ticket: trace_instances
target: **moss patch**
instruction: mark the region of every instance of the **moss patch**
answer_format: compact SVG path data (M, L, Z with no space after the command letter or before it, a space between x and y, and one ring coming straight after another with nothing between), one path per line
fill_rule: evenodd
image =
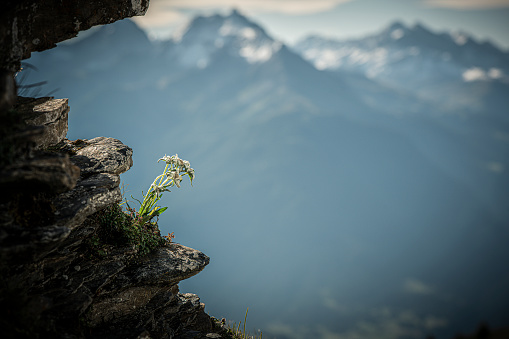
M156 221L152 222L141 223L136 211L129 209L126 213L119 205L114 204L98 212L91 216L91 220L99 225L96 232L89 238L88 243L89 247L99 256L103 256L108 254L108 248L112 247L128 247L132 252L134 257L146 255L152 251L165 245L171 241L171 237L162 237Z

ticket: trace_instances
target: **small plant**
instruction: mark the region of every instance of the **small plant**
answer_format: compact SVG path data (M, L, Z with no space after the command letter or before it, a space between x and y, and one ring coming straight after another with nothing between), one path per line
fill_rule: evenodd
M250 335L251 334L246 334L246 329L247 317L249 308L247 308L244 321L242 331L240 328L242 323L241 321L237 324L233 323L232 325L228 324L227 326L226 321L227 320L223 318L221 321L222 326L226 326L228 334L232 336L232 338L237 339L262 339L262 333L261 331L259 337Z
M148 222L143 225L139 224L135 216L135 211L125 212L118 204L114 204L96 213L92 218L99 226L97 232L88 239L88 246L94 254L100 257L106 256L116 247L128 247L134 256L143 256L160 247L172 241L161 236L156 222Z
M155 249L170 243L174 237L173 231L166 236L161 236L157 223L152 219L162 214L168 207L158 207L157 203L161 198L163 192L169 191L168 187L179 186L184 175L188 175L192 184L195 174L188 161L180 159L177 154L170 157L166 155L157 161L166 161L166 166L163 173L156 178L145 195L143 201L136 200L141 204L138 211L130 206L125 198L121 204L114 204L96 213L93 218L101 226L96 234L91 237L88 243L89 247L94 251L96 255L103 256L108 254L108 246L127 246L131 247L136 256L148 254ZM120 205L127 204L124 211ZM122 183L123 195L125 192L125 187Z
M170 191L168 188L174 186L181 187L182 177L186 175L190 178L191 186L195 175L194 169L190 167L190 163L188 161L180 159L177 154L170 156L165 156L157 161L160 162L162 159L166 164L165 169L161 175L157 176L148 190L144 196L143 203L136 199L134 199L140 203L140 208L137 212L140 224L148 222L153 218L162 214L167 208L158 206L155 204L161 199L163 192Z

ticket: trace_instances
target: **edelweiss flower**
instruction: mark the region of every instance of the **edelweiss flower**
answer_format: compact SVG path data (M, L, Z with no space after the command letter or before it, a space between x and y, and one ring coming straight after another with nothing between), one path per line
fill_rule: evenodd
M159 159L158 162L162 160L166 162L168 164L170 164L172 160L172 157L165 155L165 156Z
M187 171L185 172L189 171L190 167L190 165L189 161L183 160L182 163L183 168L184 166L184 171Z
M173 180L173 181L178 188L181 188L180 183L182 179L183 178L179 175L178 171L173 170L166 173L167 177Z
M180 159L178 156L178 154L176 154L171 157L173 162L173 163L178 164L178 162Z
M161 185L152 184L151 187L154 192L156 195L156 197L159 197L162 192L169 191L168 189Z
M178 157L178 154L174 154L176 155L170 156L165 155L164 157L159 159L158 162L162 160L166 162L168 164L173 164L177 166L182 166L184 162L183 160Z

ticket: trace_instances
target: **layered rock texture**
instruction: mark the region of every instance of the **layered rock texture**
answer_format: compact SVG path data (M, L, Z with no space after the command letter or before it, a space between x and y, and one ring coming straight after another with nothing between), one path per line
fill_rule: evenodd
M56 43L75 37L79 32L101 24L107 24L128 17L144 15L149 7L149 0L13 0L3 0L0 15L1 22L0 31L0 44L2 48L0 52L0 61L4 67L14 72L18 70L20 60L29 58L32 51L42 51L55 47Z
M0 184L2 192L7 192L0 205L0 260L2 315L0 322L9 337L85 337L124 338L148 337L161 338L186 337L204 337L213 330L213 322L204 312L204 306L195 295L178 293L178 282L199 273L209 262L209 258L199 251L174 243L168 243L146 255L135 255L132 248L121 243L109 245L107 253L99 254L95 236L103 226L96 216L106 207L121 202L119 175L132 167L132 150L117 139L101 137L88 140L68 141L65 137L67 130L67 100L46 98L35 99L21 98L14 110L23 121L1 142L15 144L13 160L2 167Z
M2 338L215 338L228 337L225 330L204 313L204 306L195 294L179 294L178 283L199 273L209 262L209 258L199 251L162 239L155 224L149 224L159 242L142 250L133 242L115 241L115 236L122 238L121 230L112 231L115 220L104 217L111 211L123 212L117 207L122 198L119 186L119 175L133 166L131 149L118 140L104 137L71 141L67 139L69 105L67 99L17 97L13 72L19 69L20 60L29 56L31 51L46 49L94 25L107 23L130 16L145 14L149 0L96 0L61 1L7 0L0 7L0 14L3 23L0 32L2 49L0 57L0 325ZM101 238L101 234L109 234L109 238Z

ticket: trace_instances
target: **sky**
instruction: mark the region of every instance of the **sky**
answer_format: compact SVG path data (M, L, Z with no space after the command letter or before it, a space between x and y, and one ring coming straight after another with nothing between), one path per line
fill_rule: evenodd
M135 18L136 23L146 30L152 39L167 39L193 17L198 14L226 13L235 8L265 28L272 37L291 45L301 38L313 34L342 39L356 38L375 33L397 20L409 25L420 23L437 32L448 31L463 31L481 41L488 40L505 50L509 50L509 0L151 0L147 15Z

